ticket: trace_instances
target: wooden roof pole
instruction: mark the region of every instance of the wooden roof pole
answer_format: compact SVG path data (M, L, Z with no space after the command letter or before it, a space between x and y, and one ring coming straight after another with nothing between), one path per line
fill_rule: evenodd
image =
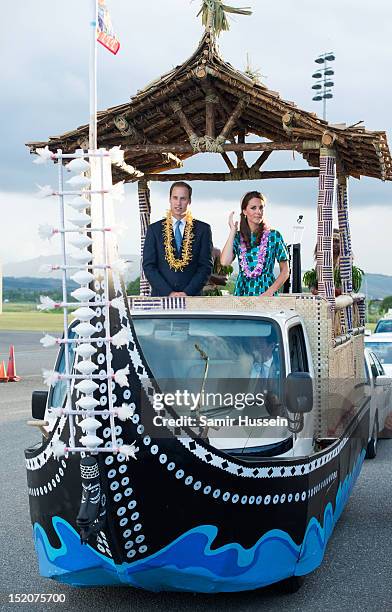
M294 142L268 142L226 143L222 145L222 150L226 152L233 151L263 151L286 150L297 150L301 152L303 150L301 142ZM126 147L125 152L134 153L166 153L169 151L173 153L194 153L192 145L185 143L164 143L166 144L130 145ZM312 141L312 146L316 151L319 147L318 141Z
M235 108L230 116L218 137L218 140L224 143L228 135L232 130L237 120L240 116L247 103L243 97L238 102ZM245 148L241 150L246 150ZM240 150L242 149L237 149Z
M144 179L156 182L166 182L182 180L189 181L195 180L210 181L226 181L249 180L260 180L280 178L302 178L315 177L319 176L319 169L309 169L280 171L257 171L249 169L235 169L229 173L175 173L171 174L163 173L153 173L145 174Z
M264 151L257 159L250 168L252 170L259 170L261 166L266 162L270 155L271 155L272 151Z

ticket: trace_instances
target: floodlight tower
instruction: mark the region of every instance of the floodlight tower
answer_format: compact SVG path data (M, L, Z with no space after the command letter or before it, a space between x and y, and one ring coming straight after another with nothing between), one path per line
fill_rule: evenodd
M333 98L332 89L334 82L329 78L334 75L334 70L327 63L335 60L335 56L333 52L328 53L324 53L314 60L317 64L322 65L311 77L318 80L316 82L312 87L312 89L317 91L316 95L312 99L315 101L323 101L323 119L326 120L326 112L327 100Z

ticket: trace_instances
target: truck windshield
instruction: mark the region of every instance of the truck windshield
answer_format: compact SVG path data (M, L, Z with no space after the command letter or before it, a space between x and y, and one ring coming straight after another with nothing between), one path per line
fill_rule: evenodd
M382 364L392 364L392 341L390 342L366 342L365 346L374 352L377 356L379 360Z
M209 431L208 436L211 443L220 448L239 448L273 443L289 436L285 418L282 425L272 422L284 412L281 402L284 365L281 335L277 324L273 320L259 319L204 317L195 318L177 317L145 317L134 317L133 323L144 355L161 392L187 392L194 394L195 401L183 402L179 395L172 406L177 415L188 416L201 416Z
M392 332L392 318L391 318L387 320L380 320L377 324L374 333L388 333Z

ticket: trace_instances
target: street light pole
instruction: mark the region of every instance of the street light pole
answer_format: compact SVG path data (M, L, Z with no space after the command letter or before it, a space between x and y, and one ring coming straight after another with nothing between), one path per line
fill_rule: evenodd
M327 62L335 61L335 56L333 52L325 53L314 60L316 64L323 65L311 77L317 79L316 83L312 87L312 89L317 91L316 95L313 97L313 101L323 101L323 119L326 120L327 112L327 100L333 98L332 89L334 82L330 80L330 76L334 75L334 71Z

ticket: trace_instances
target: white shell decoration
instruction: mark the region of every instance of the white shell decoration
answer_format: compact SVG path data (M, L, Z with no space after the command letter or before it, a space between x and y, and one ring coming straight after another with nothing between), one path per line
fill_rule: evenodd
M92 345L87 343L84 343L80 345L74 351L84 359L88 359L89 358L97 352L97 349L93 346Z
M78 324L74 329L74 330L78 335L86 337L90 337L93 333L97 333L99 331L94 326L89 323L85 322Z
M98 404L99 406L99 401L97 400L91 396L87 396L80 398L76 403L76 405L80 407L83 410L93 410Z
M79 211L83 211L86 208L90 206L90 202L85 198L82 196L77 196L71 200L68 204L70 206L74 209Z
M74 386L81 392L87 394L92 394L99 386L98 384L91 380L83 380Z
M82 302L90 300L96 296L96 292L92 290L87 287L80 287L72 292L71 295L73 297L77 300Z
M85 446L87 447L94 448L99 445L104 441L100 438L94 435L87 435L85 436L80 438L80 442Z
M91 273L85 270L81 270L74 274L71 278L73 280L77 283L81 285L87 284L94 280L94 275Z
M76 175L66 181L67 183L73 187L86 187L90 185L92 180L82 175Z
M92 362L87 360L87 361L83 360L76 364L75 367L78 371L87 376L92 374L94 371L98 369L98 366Z
M87 213L81 213L77 216L71 217L69 218L69 222L78 227L84 227L90 223L91 223L91 216L86 214Z
M96 316L96 314L94 310L88 307L81 307L70 313L75 319L79 319L81 321L89 321Z
M74 260L80 264L85 264L89 263L92 259L92 253L87 250L82 250L81 252L77 252L72 254L72 259Z
M70 244L78 248L84 248L91 245L92 243L92 239L83 234L77 234L77 235L70 238L69 241Z
M69 162L66 167L69 171L73 172L77 172L79 173L88 171L90 169L90 165L85 159L81 158L76 158Z
M98 428L102 426L100 422L96 419L92 417L89 417L79 422L78 426L82 428L81 429L86 432L95 432Z

